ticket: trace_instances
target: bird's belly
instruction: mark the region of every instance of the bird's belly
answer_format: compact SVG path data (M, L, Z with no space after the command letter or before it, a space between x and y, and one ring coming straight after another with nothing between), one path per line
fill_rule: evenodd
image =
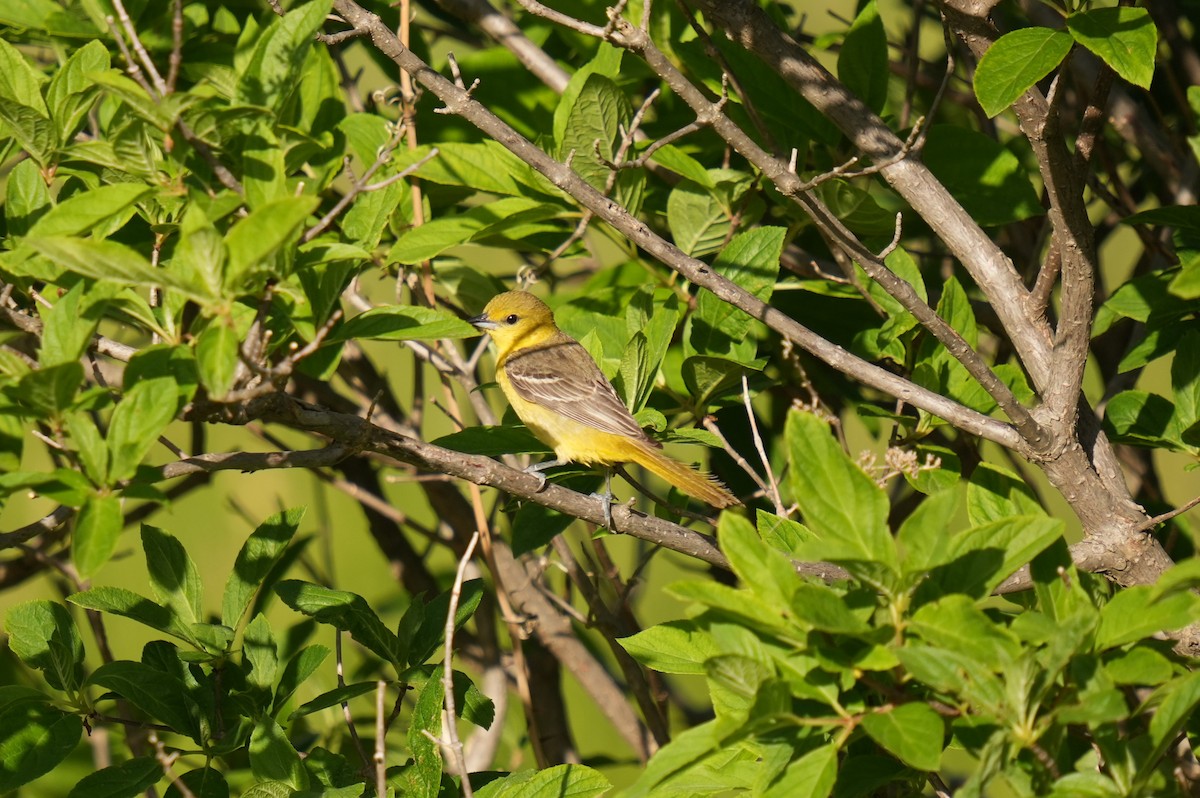
M588 465L606 465L629 461L628 448L637 444L631 439L598 429L539 406L516 395L509 395L510 402L518 416L538 439L552 448L557 459Z

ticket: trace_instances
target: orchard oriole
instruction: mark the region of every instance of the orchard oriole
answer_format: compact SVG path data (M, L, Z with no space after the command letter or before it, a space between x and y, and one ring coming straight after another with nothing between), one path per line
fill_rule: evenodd
M471 323L490 335L497 348L496 379L518 416L537 438L554 450L556 459L531 467L532 474L568 462L608 467L629 461L644 467L684 492L718 509L741 504L718 480L660 453L661 444L645 433L585 348L557 327L550 307L528 292L512 291L495 296Z

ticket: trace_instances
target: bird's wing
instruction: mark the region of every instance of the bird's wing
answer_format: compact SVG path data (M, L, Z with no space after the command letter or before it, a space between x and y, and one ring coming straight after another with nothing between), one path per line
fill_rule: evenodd
M606 432L656 443L646 435L584 347L573 339L554 341L547 345L516 351L505 360L504 369L513 388L522 398L579 422Z

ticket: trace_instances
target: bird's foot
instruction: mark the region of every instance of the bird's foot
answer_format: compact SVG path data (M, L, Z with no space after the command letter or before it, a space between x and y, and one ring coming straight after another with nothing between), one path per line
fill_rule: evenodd
M538 487L536 492L541 492L545 487L547 482L547 478L542 472L545 470L565 464L565 461L554 459L529 466L523 471L526 473L536 477L539 481Z
M604 503L604 528L610 532L613 532L613 523L612 512L615 501L615 496L610 492L592 492L589 497L602 500Z
M591 494L592 497L601 499L604 503L604 526L607 531L613 532L612 510L615 499L611 486L612 472L611 468L605 470L605 488L603 493L596 492Z

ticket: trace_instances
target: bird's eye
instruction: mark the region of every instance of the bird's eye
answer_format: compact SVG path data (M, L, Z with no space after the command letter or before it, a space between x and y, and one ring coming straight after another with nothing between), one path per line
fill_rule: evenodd
M516 314L510 314L505 319L506 323L511 325L516 323L519 319L519 316Z

